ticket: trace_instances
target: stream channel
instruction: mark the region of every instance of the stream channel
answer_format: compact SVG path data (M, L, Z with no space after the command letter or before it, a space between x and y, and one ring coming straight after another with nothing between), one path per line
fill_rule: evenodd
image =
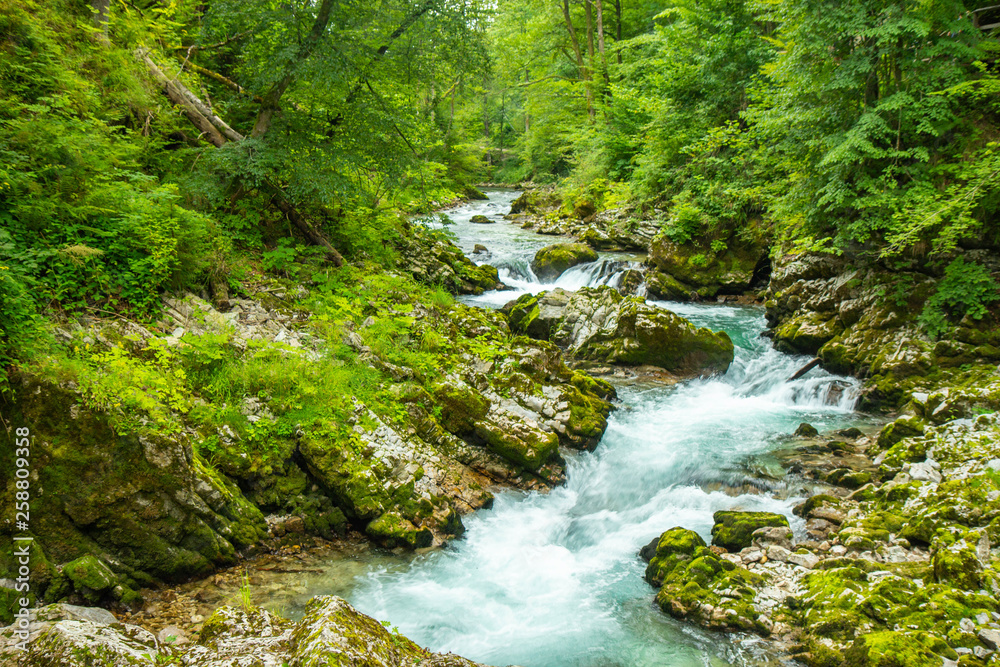
M791 383L787 379L809 359L780 353L761 334L766 325L761 307L655 302L700 325L728 332L736 346L736 358L726 375L669 385L619 385L619 401L596 452L567 454L567 483L546 494L509 491L498 494L494 506L463 518L468 532L445 548L414 556L367 553L320 563L320 573L298 578L268 605L296 618L311 595L336 594L433 651L450 651L487 664L532 667L633 667L758 664L769 660L766 642L747 636L710 633L670 618L653 604L654 591L643 579L645 564L637 556L638 549L674 525L694 529L709 541L713 511L735 508L787 514L794 531L804 526L790 511L811 489L806 481L786 475L771 455L803 421L823 431L871 423L853 410L857 381L816 370ZM474 202L447 212L457 244L475 261L494 264L513 291L492 292L462 300L483 307L498 307L525 292L615 283L621 271L637 264L634 255L605 253L596 262L570 269L553 284L539 284L528 265L537 249L564 239L538 235L503 220L518 192L495 190L488 201ZM487 215L495 224L471 224L473 215ZM473 254L476 243L489 250Z

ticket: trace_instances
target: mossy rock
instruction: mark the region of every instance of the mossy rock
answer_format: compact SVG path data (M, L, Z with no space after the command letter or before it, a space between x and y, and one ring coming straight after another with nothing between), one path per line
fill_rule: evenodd
M693 288L682 283L672 276L659 271L651 270L646 276L647 293L650 298L671 301L690 301L696 292Z
M301 667L377 667L393 665L415 665L431 654L405 637L389 630L378 621L357 611L341 598L330 596L317 596L308 602L303 619L296 626L291 636L292 656L291 664Z
M432 392L437 403L441 408L441 416L439 420L441 426L454 435L460 435L473 432L476 423L486 416L490 408L490 401L473 388L461 381L447 380L433 387Z
M673 290L679 287L678 294L666 298L688 298L680 292L685 291L689 296L692 292L703 298L712 298L719 294L738 294L749 290L754 279L755 269L764 254L764 249L749 247L744 243L732 243L733 247L717 252L705 243L694 242L678 244L665 235L658 235L650 245L648 263L656 268L658 273L670 278L655 280L658 289L667 288Z
M844 654L844 662L847 667L941 667L943 652L954 656L957 660L957 654L939 639L924 632L905 632L884 631L870 633L859 637Z
M877 444L880 450L887 450L905 439L922 436L926 427L926 423L917 417L909 416L903 416L886 425L880 432L877 439Z
M752 545L752 532L763 527L789 527L788 519L784 515L767 512L718 511L713 516L714 525L712 529L712 544L734 552Z
M476 224L493 224L495 221L491 219L484 215L475 215L470 218L470 222Z
M99 599L100 595L111 590L118 582L118 578L107 566L92 555L88 554L63 566L63 572L73 583L76 589L93 602Z
M934 581L953 586L962 590L979 590L984 582L984 567L978 558L974 544L970 545L964 537L950 544L944 540L936 539L932 546L931 562Z
M531 262L531 268L540 281L552 281L568 269L580 264L596 261L598 257L597 252L583 243L571 243L569 244L554 244L543 248L538 251Z
M508 321L511 331L527 335L537 340L548 340L551 334L551 322L541 318L541 313L539 305L539 296L530 294L525 294L504 308L508 311Z
M386 512L368 524L365 531L368 535L380 543L388 547L404 547L412 549L430 547L433 543L433 532L427 528L417 527L411 522L395 512Z

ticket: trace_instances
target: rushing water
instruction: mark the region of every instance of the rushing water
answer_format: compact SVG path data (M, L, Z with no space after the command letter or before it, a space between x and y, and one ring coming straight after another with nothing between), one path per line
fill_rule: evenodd
M670 387L634 385L619 388L620 403L596 452L568 457L566 485L544 494L511 491L499 494L493 507L464 518L467 534L444 549L412 558L371 563L349 593L350 601L363 611L398 627L403 634L436 651L451 651L493 665L519 664L527 667L745 664L760 659L753 639L707 633L669 618L652 604L654 591L642 578L645 565L636 556L638 549L666 529L682 525L709 537L713 511L731 508L783 512L798 531L801 523L790 511L805 489L767 475L767 455L803 420L825 430L857 423L851 407L854 382L815 370L796 382L785 381L808 359L777 353L760 334L765 325L759 308L656 302L700 325L727 331L736 343L736 359L725 376L686 382ZM556 241L502 222L488 226L467 222L477 213L499 219L515 194L497 191L488 202L475 203L450 212L457 241L475 259L496 264L512 290L467 299L484 306L501 304L523 292L543 290L527 265L536 249ZM609 283L633 258L614 255L569 271L555 283L568 288ZM472 254L475 243L485 245L489 252Z

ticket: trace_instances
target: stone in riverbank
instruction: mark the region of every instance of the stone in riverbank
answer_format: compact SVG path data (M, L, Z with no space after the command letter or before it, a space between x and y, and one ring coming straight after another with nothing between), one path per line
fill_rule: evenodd
M975 365L995 366L1000 359L1000 330L992 313L978 320L967 317L951 324L948 333L935 341L924 332L918 319L929 297L938 289L939 281L923 272L909 269L891 270L883 266L826 254L786 255L777 259L766 299L766 315L778 349L819 357L827 370L866 377L866 401L894 408L902 406L912 390L932 394L941 384L979 384L981 372ZM985 251L970 251L969 255L995 272L1000 260Z
M340 597L314 597L308 604L304 618L298 624L257 608L222 607L205 622L197 643L180 644L161 642L151 633L137 626L118 623L113 616L83 618L59 604L39 610L27 651L19 651L14 647L18 640L11 627L0 629L0 662L11 667L124 667L171 664L187 667L279 667L283 665L306 667L476 667L477 663L449 654L431 653L370 617L357 611Z
M730 551L737 551L750 546L755 531L762 528L773 527L788 529L789 525L787 518L783 515L767 512L723 511L717 511L713 516L714 525L712 529L712 544ZM791 539L791 532L789 528L786 539Z
M746 247L743 243L731 242L728 248L718 252L707 246L696 243L677 244L665 235L659 235L651 243L647 262L653 269L647 279L649 293L652 298L682 301L714 298L718 295L742 294L752 290L759 290L767 285L770 268L766 249L759 247Z
M596 261L598 257L597 253L587 245L576 243L564 243L547 246L537 251L531 262L531 268L540 281L547 282L557 278L568 269L578 265Z
M569 292L560 288L537 295L525 295L505 307L512 330L535 338L551 340L576 358L625 365L651 365L684 375L696 375L701 373L724 372L732 361L734 352L733 345L727 334L694 327L690 322L672 312L646 304L641 297L625 297L609 286Z

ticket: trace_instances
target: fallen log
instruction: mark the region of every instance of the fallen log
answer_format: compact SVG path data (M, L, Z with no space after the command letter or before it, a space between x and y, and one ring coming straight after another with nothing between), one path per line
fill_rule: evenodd
M787 379L787 383L798 379L805 375L806 373L820 364L821 361L818 357L813 359Z

